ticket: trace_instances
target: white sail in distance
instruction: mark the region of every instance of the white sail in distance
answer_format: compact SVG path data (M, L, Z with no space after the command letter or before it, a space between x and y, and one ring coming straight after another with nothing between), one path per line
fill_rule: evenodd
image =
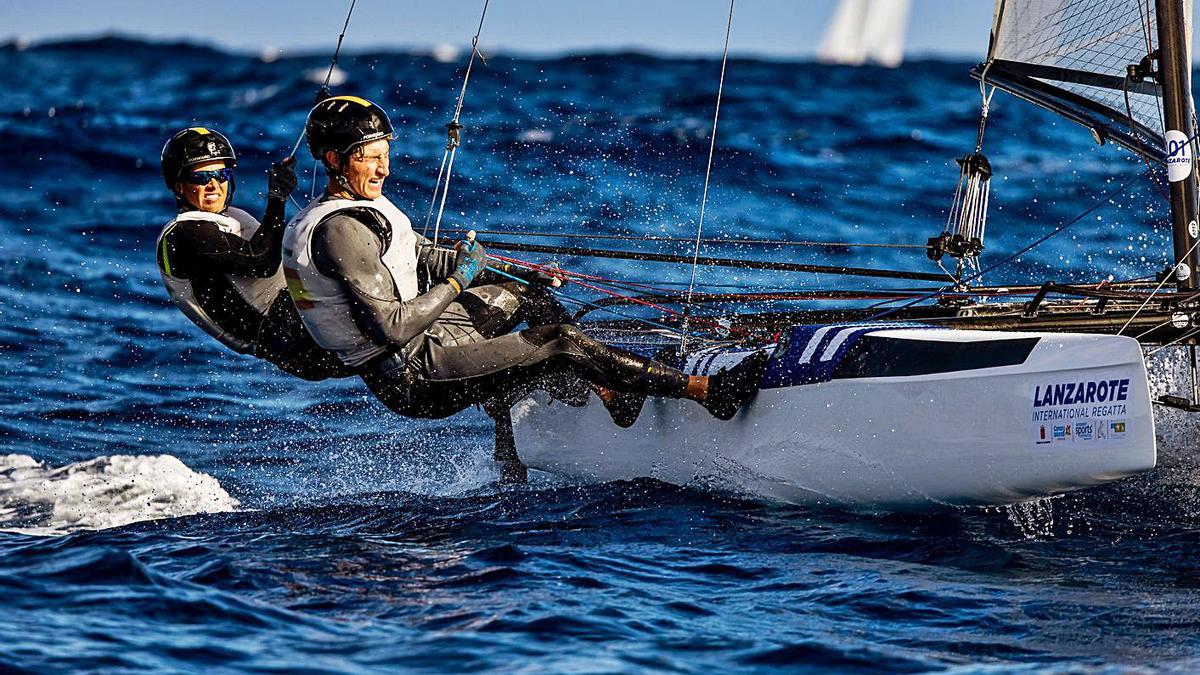
M889 67L898 67L902 62L911 0L841 0L832 18L818 49L818 59L822 62L857 66L869 62Z

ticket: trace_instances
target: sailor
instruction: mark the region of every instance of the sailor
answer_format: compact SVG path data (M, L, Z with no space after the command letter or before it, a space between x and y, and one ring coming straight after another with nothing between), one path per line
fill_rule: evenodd
M489 305L488 297L504 296L504 290L488 285L468 289L488 264L482 244L474 241L459 241L444 275L423 289L418 281L423 259L437 258L428 241L413 232L409 219L381 193L389 171L389 145L394 130L384 110L370 101L355 96L336 96L318 103L309 113L306 130L310 153L324 164L329 180L326 192L294 217L285 231L283 253L288 288L304 323L317 342L359 373L372 392L392 410L411 417L444 418L477 403L510 402L550 376L569 373L601 387L602 396L618 424L632 425L647 395L694 399L720 419L730 419L759 386L766 356L753 357L737 368L709 377L688 375L667 365L600 343L567 322L526 321L531 327L512 333L482 328L471 306Z
M158 265L172 302L194 323L232 350L268 360L287 372L311 381L353 374L336 356L318 347L305 330L287 293L280 252L286 198L297 185L293 158L272 166L268 174L268 200L262 224L245 211L229 205L234 192L235 151L225 136L205 127L190 127L175 134L165 143L160 160L164 182L175 198L178 213L161 231L156 245Z

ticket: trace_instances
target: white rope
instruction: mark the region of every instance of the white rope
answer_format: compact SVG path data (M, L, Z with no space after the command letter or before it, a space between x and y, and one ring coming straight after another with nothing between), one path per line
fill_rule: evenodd
M1200 328L1194 328L1181 336L1152 350L1147 353L1147 356L1152 356L1165 349L1190 338L1200 333Z
M688 309L691 305L695 285L702 234L711 174L715 150L715 145L729 49L729 40L731 31L735 0L730 0L724 44L720 76L705 174L699 215L693 252L693 259L688 289L684 309L683 329L681 333L681 352L685 346L684 340L688 329Z
M1124 331L1136 318L1173 275L1179 264L1188 257L1200 242L1199 238L1188 250L1179 261L1172 266L1170 273L1166 274L1146 299L1126 322L1118 332L1117 335L1121 335Z
M450 151L448 146L443 155L435 183L435 188L431 197L430 205L428 210L422 235L423 237L427 236L430 223L431 223L433 214L437 204L437 199L447 161Z
M434 190L433 201L438 201L438 192L441 191L440 201L438 205L432 240L435 246L439 238L440 226L448 193L452 170L457 149L460 144L459 131L462 127L459 123L467 89L474 62L477 56L486 64L485 59L478 49L478 43L490 1L485 0L476 32L471 41L471 53L464 74L463 81L451 121L447 126L447 144L442 163L444 171L439 168L438 179ZM423 236L428 232L430 217L433 210L432 200L430 211L427 215Z

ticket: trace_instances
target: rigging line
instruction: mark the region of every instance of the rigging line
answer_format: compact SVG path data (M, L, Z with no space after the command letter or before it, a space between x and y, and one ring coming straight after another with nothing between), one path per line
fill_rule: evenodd
M705 214L712 166L713 162L720 107L726 71L730 36L732 24L735 0L730 0L724 44L719 83L714 112L712 129L701 202L695 240L688 292L688 302L685 306L683 327L686 333L687 323L687 309L694 289ZM684 347L682 337L680 347L682 352Z
M582 287L596 291L623 300L653 308L667 314L681 316L682 313L649 301L633 296L627 296L577 279L573 282ZM550 268L534 263L530 263L509 258L496 258L501 262L505 262L537 271L548 272L557 271L562 273L565 271ZM728 332L733 331L718 323L707 320L696 319L697 322ZM571 276L588 278L596 283L607 281L602 278L589 278L591 275L582 275L566 272ZM493 270L506 276L513 276L500 270ZM551 291L558 292L556 288Z
M825 247L866 247L927 250L927 244L898 244L804 240L796 241L788 240L703 238L701 243L724 245L763 245ZM477 234L524 237L628 241L676 243L695 241L690 237L642 236L543 232L530 232L506 230L485 230L472 228ZM466 234L470 229L448 229L447 233Z
M1004 259L994 264L961 282L967 284L1014 260L1080 221L1143 178L1149 172L1142 172L1115 189L1107 192L1090 207L1072 219L1056 227L1048 233ZM873 321L920 303L945 293L945 287L927 294L901 306L893 308L872 316L868 320Z
M1139 12L1139 19L1142 26L1147 56L1152 56L1154 52L1153 45L1153 39L1154 29L1151 24L1155 22L1155 16L1152 16L1152 11L1150 0L1146 0L1144 16L1141 11L1142 5L1141 0L1138 0ZM1153 99L1157 115L1157 119L1165 131L1165 116L1162 104L1162 98L1156 95Z
M1146 53L1150 55L1153 51L1150 26L1151 14L1149 0L1144 5L1142 0L1138 0L1139 17L1139 21L1141 25L1142 35L1145 41Z
M1162 288L1172 277L1175 269L1177 269L1179 264L1190 255L1200 242L1198 238L1183 256L1183 257L1170 267L1170 273L1163 275L1163 278L1117 333L1117 335L1123 334L1123 332L1138 315L1143 310Z
M489 6L490 0L484 1L477 29L471 41L471 53L465 70L462 84L451 121L447 126L447 144L443 159L444 173L439 169L438 181L435 185L433 200L437 201L439 188L441 192L440 202L438 206L432 241L436 245L439 238L440 225L443 215L457 149L460 144L460 119L467 89L474 62L477 56L482 62L487 63L478 48L479 39ZM428 214L423 235L428 232L429 218Z
M301 131L289 155L289 158L294 157L296 154L305 137L306 130L302 125Z
M682 282L656 282L652 284L648 282L626 281L564 269L553 264L542 264L494 254L487 254L490 258L526 267L553 275L557 274L575 278L580 278L629 290L638 288L659 291L670 291L666 286L675 285L683 285ZM745 286L728 284L699 284L704 287L720 287L745 288Z
M356 4L356 0L351 0L344 24L336 44L327 73L321 86L316 93L314 104L318 103L329 95L329 83L336 65L337 61L344 38ZM295 156L305 136L305 129L302 128L300 133L288 157L290 158ZM316 167L314 161L314 173Z
M448 150L449 154L444 182L442 186L441 196L437 212L437 216L435 221L432 242L436 247L439 237L439 233L440 225L443 215L448 193L454 161L456 156L457 144L457 139L454 148Z
M351 0L347 15L332 56L330 65L323 83L316 93L314 105L330 94L328 86L339 55L346 31L356 4L356 0ZM318 161L314 158L312 170L312 179L310 185L309 200L315 199L316 190ZM288 157L290 159L295 157L306 135L306 129L303 125ZM290 199L298 208L302 208L290 195Z
M899 279L945 283L952 280L939 273L914 272L897 270L757 260L709 257L700 257L696 263L709 266L840 275ZM553 246L497 241L487 243L488 248L503 251L542 253L557 255L642 261L650 262L687 264L692 262L689 256L647 252Z
M1149 180L1151 184L1155 186L1159 193L1165 200L1169 201L1169 196L1160 181L1155 178L1153 171L1153 162L1151 158L1144 148L1142 143L1140 134L1132 133L1136 143L1136 153L1145 163L1150 173ZM1135 122L1132 111L1129 90L1129 84L1130 78L1127 72L1123 79L1123 92L1128 121L1132 132L1135 127Z
M427 237L428 231L437 202L437 197L450 151L448 146L444 152L435 183L435 188L432 195L423 230L422 237ZM466 234L469 230L461 230L462 234Z
M1200 332L1200 327L1197 327L1183 334L1174 340L1163 344L1148 352L1147 356L1152 356L1166 348L1193 337Z
M1133 337L1135 339L1140 341L1143 337L1172 323L1174 319L1172 318L1168 318L1162 322L1153 326L1145 331Z
M464 76L464 79L456 105L453 121L458 122L462 109L474 59L478 55L481 61L486 63L486 59L482 55L478 48L478 43L490 1L491 0L485 0L476 32L472 38L472 52L468 62Z
M575 282L582 287L597 291L621 300L655 309L669 315L682 317L683 313L635 296L625 296L585 282ZM725 326L717 322L692 316L693 321L709 328L723 331L731 336L735 333L745 333L739 329Z
M563 275L570 278L579 279L584 279L630 292L643 292L647 291L660 292L669 292L672 290L661 285L654 285L646 283L630 282L624 282L612 279L568 271L557 267L544 266L539 264L492 254L488 254L489 258L523 267L550 275ZM706 288L718 287L733 288L742 288L738 286L706 285Z
M328 92L328 86L335 68L342 43L357 0L351 0L350 6L341 32L339 35L336 47L332 57L330 66L328 70L320 91L324 92Z
M583 306L587 306L597 310L604 311L632 321L649 325L674 333L680 333L680 329L674 328L665 324L641 317L631 316L604 306L566 294L557 289L548 289L563 300ZM507 277L525 285L531 283L526 280L502 270L489 269L499 275ZM707 340L709 336L693 332L692 336ZM665 310L672 313L671 310Z
M680 312L671 309L634 296L626 296L586 282L575 280L576 285L592 290L623 300L649 307L660 311L666 314L681 316ZM537 271L547 271L551 269L532 263L528 263L511 259L501 261ZM731 334L735 329L731 329L713 321L696 319L698 322ZM528 284L528 282L503 271L492 269L498 273ZM559 289L551 288L551 292L560 293ZM591 303L596 308L602 305Z

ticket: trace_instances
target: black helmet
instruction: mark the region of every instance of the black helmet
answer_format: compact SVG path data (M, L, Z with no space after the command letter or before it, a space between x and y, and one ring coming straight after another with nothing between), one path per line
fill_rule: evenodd
M383 139L390 140L393 136L393 128L384 110L368 100L353 96L335 96L322 101L312 108L308 116L305 129L309 149L315 159L322 160L326 150L332 150L340 154L346 154L359 145Z
M223 160L231 168L236 166L236 156L229 140L219 132L202 127L190 127L175 134L164 145L161 156L161 165L164 182L169 190L175 192L178 181L184 170L190 166Z

